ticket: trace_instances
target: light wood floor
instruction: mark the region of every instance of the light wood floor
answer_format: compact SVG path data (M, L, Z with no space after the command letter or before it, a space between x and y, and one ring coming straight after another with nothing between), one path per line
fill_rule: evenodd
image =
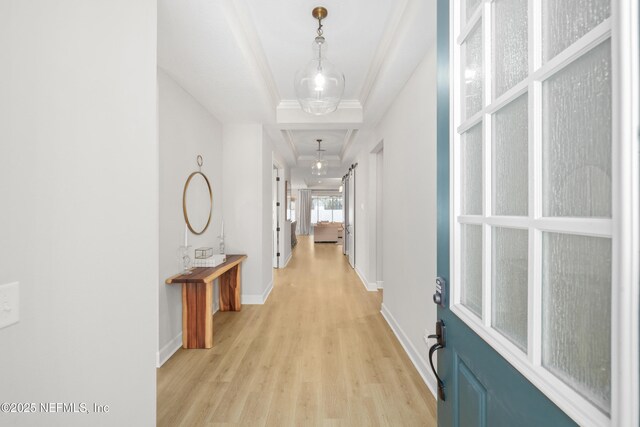
M341 252L342 246L331 244L315 244L307 237L301 236L288 267L275 271L275 286L267 302L261 306L244 305L241 312L219 312L214 315L214 347L209 350L180 350L158 370L157 416L159 426L206 426L229 425L258 426L329 426L338 425L361 426L436 426L435 401L380 313L381 295L377 292L367 292Z

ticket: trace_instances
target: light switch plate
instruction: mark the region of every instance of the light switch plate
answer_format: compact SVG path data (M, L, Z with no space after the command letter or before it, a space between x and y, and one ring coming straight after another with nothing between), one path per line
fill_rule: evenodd
M0 286L0 330L19 321L19 282L15 282Z

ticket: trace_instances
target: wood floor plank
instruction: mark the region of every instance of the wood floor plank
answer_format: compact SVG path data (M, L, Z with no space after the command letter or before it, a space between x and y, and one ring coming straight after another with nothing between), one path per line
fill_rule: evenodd
M157 422L159 426L407 426L436 426L436 402L380 313L381 292L367 292L341 252L341 246L332 244L314 244L311 238L301 236L287 268L275 270L274 288L267 302L261 306L245 305L241 312L220 312L213 315L214 345L210 350L179 350L157 372L158 399Z

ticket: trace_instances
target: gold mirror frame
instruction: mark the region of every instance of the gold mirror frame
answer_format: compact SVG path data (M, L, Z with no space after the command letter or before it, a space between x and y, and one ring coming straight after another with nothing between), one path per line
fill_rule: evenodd
M189 230L196 235L202 235L207 229L210 224L212 215L213 205L212 189L209 181L205 174L200 171L196 171L191 173L185 183L183 193L183 213L185 221ZM201 175L204 179L207 185L210 201L210 208L207 222L203 229L199 232L194 229L191 224L188 216L186 203L187 199L187 191L189 187L190 181L197 175ZM201 168L202 164L202 157L198 155L198 164Z

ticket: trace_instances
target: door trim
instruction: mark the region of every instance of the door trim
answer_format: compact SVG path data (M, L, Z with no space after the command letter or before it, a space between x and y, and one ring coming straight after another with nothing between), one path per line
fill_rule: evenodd
M613 20L612 37L616 42L612 44L612 63L619 66L614 68L613 93L620 102L613 104L613 140L630 142L626 144L614 144L612 158L620 163L614 165L614 187L619 191L613 193L613 206L622 205L614 226L613 234L619 243L613 250L613 259L619 261L617 265L613 265L613 283L629 284L621 287L612 296L613 312L612 329L619 332L612 335L612 425L640 425L639 405L640 395L639 343L640 277L638 258L640 251L640 186L638 178L640 169L638 156L640 121L639 99L640 95L640 66L639 62L640 34L639 16L640 10L637 0L619 0L611 2Z

